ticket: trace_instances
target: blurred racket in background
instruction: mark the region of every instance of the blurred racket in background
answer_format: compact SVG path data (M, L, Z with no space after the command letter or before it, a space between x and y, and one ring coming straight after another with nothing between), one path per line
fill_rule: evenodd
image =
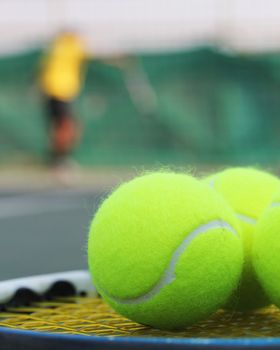
M125 60L125 64L121 66L123 73L123 77L127 91L131 100L134 105L140 116L147 117L154 117L158 116L158 98L156 93L151 83L150 82L146 72L142 65L142 63L138 57L132 57Z

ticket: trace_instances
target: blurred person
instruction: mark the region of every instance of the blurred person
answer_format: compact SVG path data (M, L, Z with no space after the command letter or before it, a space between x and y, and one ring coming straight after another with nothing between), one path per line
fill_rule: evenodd
M39 80L41 90L44 96L49 137L49 151L48 162L53 167L68 166L70 156L80 137L80 126L73 112L72 103L78 95L81 89L83 65L86 57L85 49L82 40L76 33L69 31L64 31L56 37L44 55L42 60Z

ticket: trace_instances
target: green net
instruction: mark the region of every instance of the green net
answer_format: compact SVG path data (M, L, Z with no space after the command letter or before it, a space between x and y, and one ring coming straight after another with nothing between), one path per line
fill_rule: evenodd
M74 106L75 113L83 126L83 137L73 156L83 165L94 165L170 164L205 163L274 163L278 158L280 123L280 55L276 53L246 56L235 55L210 48L199 48L187 51L175 53L140 55L135 58L128 72L100 61L88 62L84 87ZM39 92L37 83L38 63L41 53L37 51L10 57L1 57L0 63L0 160L4 162L26 157L44 162L48 143L43 99Z

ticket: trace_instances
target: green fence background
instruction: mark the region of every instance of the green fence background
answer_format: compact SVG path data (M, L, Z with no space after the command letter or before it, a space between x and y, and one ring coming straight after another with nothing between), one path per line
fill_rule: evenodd
M279 158L280 138L280 54L276 53L244 56L222 52L212 48L196 48L196 49L173 53L137 55L130 76L130 88L123 70L100 61L89 62L83 91L74 106L76 113L84 127L83 137L73 156L83 165L126 165L139 164L240 163L277 163ZM37 84L38 63L41 53L37 50L18 55L0 58L0 159L2 163L30 159L35 162L44 162L47 146L46 126L42 101ZM149 81L150 95L143 97L144 102L136 102L131 96L131 90L136 96L147 93L146 81ZM151 91L154 97L153 108L149 108Z

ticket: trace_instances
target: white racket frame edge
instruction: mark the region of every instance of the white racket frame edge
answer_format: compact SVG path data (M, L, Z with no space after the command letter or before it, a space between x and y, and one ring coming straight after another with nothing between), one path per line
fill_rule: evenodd
M10 301L13 297L17 291L22 288L26 288L40 295L44 294L54 283L59 282L70 282L75 288L78 294L84 292L93 296L98 296L95 288L93 285L89 272L85 270L74 270L74 271L54 273L14 279L9 280L0 282L0 303L6 303Z

